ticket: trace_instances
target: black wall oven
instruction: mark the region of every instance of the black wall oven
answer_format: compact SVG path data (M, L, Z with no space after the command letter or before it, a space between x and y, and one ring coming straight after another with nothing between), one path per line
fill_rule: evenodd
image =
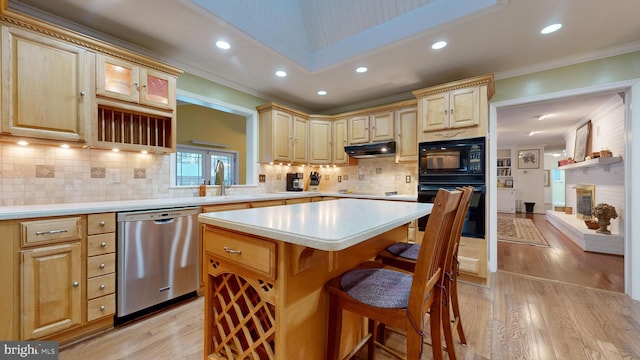
M477 238L485 238L485 228L486 190L485 185L475 184L461 184L437 185L418 185L418 202L433 203L439 189L442 188L449 190L454 190L458 187L461 187L469 185L474 186L474 192L471 198L469 208L464 223L461 236ZM420 231L424 231L429 217L428 215L418 219L418 227Z
M433 202L439 189L453 190L458 187L471 186L475 188L463 226L462 235L466 237L485 238L486 198L485 174L486 170L485 163L485 150L486 138L482 137L464 139L427 142L419 143L419 169L418 202ZM420 231L425 231L428 216L418 219L418 226Z

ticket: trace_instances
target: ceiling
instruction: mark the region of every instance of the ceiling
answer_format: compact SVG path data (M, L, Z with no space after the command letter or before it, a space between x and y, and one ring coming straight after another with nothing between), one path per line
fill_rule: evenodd
M493 72L498 79L587 60L640 50L640 2L636 0L282 0L275 1L253 0L216 1L209 0L10 0L10 7L162 60L195 75L262 98L286 104L310 113L331 114L386 102L411 98L411 90ZM590 96L563 103L536 104L500 110L498 119L499 139L520 139L531 141L525 134L544 124L536 143L563 145L560 116L553 121L524 124L521 120L549 112L564 113L568 126L574 125L608 97ZM548 36L538 33L545 26L557 22L564 23L561 30ZM230 50L221 50L214 45L220 38L232 44ZM448 46L440 50L431 49L431 44L439 40L447 40ZM357 66L366 66L370 70L361 74L354 72ZM276 69L288 72L287 78L275 77ZM318 90L328 91L326 96L316 95Z

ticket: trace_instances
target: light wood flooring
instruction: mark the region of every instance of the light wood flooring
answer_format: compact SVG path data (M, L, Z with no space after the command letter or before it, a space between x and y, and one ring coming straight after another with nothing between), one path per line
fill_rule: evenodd
M567 359L640 359L640 303L621 293L596 289L500 271L492 279L490 288L462 283L459 285L463 325L469 342L467 346L457 344L456 353L459 359L534 359L538 360ZM200 298L130 325L106 332L100 335L63 349L60 354L60 360L103 360L136 359L203 360L203 310L204 298ZM402 349L404 338L396 334L391 334L386 344ZM432 359L429 347L425 347L422 359ZM391 359L386 353L378 352L377 359Z
M546 221L545 215L520 213L514 214L508 214L500 213L500 216L513 216L530 218L551 247L543 247L515 244L498 241L498 270L533 276L612 291L624 292L624 256L586 252Z

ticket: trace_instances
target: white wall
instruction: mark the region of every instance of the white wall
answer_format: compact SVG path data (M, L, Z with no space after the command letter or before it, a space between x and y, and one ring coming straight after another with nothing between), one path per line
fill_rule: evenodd
M515 156L513 157L512 172L515 175L514 180L516 191L516 211L525 212L525 207L524 202L535 202L534 213L545 214L544 199L544 189L543 185L544 173L544 145L528 145L526 146L517 146L515 152ZM538 168L532 169L519 169L519 155L522 150L538 150L539 158Z
M614 233L620 234L624 233L624 225L625 191L624 184L625 174L623 161L615 164L593 167L565 170L565 182L566 205L576 208L576 199L574 186L578 184L595 184L595 204L606 203L615 206L619 217L611 220L610 230ZM576 130L590 119L592 123L592 151L598 151L605 148L611 150L614 156L624 156L625 120L625 109L623 98L616 94L610 100L603 104L582 120L567 134L566 150L569 156L573 156Z

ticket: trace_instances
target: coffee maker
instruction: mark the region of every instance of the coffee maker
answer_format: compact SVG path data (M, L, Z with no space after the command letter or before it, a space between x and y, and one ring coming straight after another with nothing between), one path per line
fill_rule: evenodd
M303 173L286 173L287 177L286 190L289 191L302 191L304 187Z

